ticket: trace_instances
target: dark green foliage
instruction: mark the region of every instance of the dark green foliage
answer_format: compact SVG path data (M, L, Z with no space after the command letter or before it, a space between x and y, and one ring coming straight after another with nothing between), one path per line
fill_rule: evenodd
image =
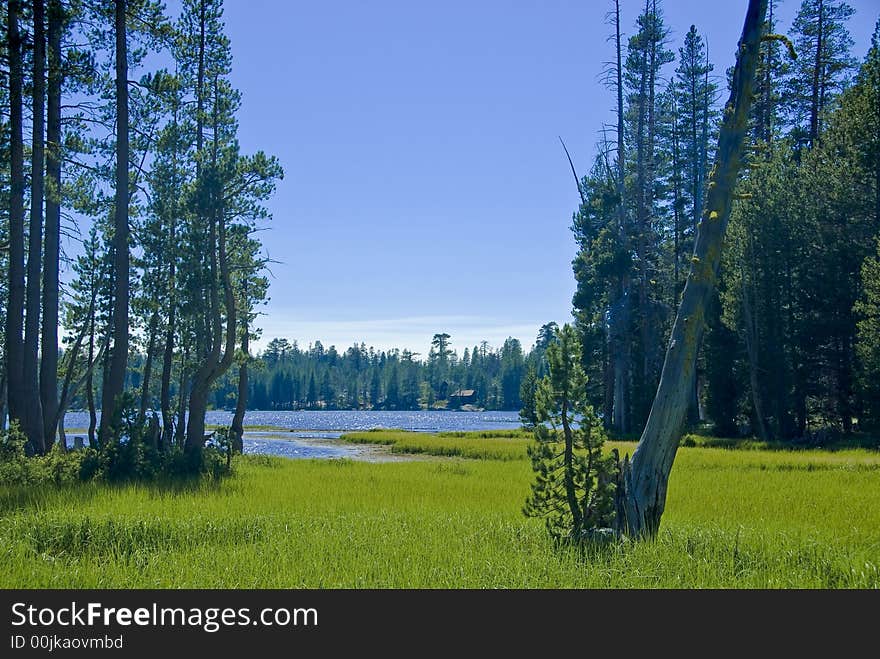
M123 399L125 407L110 426L113 434L98 448L64 449L59 441L45 455L28 457L25 452L26 438L15 423L0 435L0 482L9 485L67 484L97 480L112 482L135 481L152 481L174 478L201 476L217 479L231 471L231 453L229 445L220 438L196 456L185 454L179 446L160 452L149 436L149 425L136 425L137 411L131 395L127 394Z
M520 418L524 428L531 429L538 425L537 408L537 390L539 382L535 369L530 365L521 384L520 397L522 401L522 407L520 411Z
M747 159L741 173L719 276L719 300L708 309L706 332L697 359L697 379L687 424L712 424L721 435L751 434L765 441L804 441L822 428L850 432L872 422L874 355L857 324L870 325L865 299L872 253L880 228L880 78L876 43L857 74L846 24L855 12L842 0L803 0L790 32L791 42L777 33L776 2L769 1L755 82ZM693 241L699 221L710 220L703 207L719 113L716 85L698 24L683 32L673 72L659 3L646 3L627 47L624 69L623 148L613 146L603 132L592 170L580 183L581 201L572 225L579 250L573 264L577 287L573 300L592 405L600 409L606 428L620 436L639 436L656 388L663 347L668 344L672 317L691 267ZM659 93L658 80L669 81ZM618 163L626 173L619 182Z
M853 43L845 24L855 14L851 6L841 0L803 0L790 32L798 58L792 65L792 74L786 79L787 117L792 127L791 135L797 144L812 146L823 131L827 111L833 109L836 98L846 86L855 65L851 52Z
M856 310L859 315L857 353L860 360L859 382L860 392L864 401L864 427L874 430L880 429L880 242L878 242L878 250L876 254L866 259L862 269L862 281L864 289L864 298L857 303Z
M603 455L604 432L586 397L586 376L581 364L580 340L575 329L566 324L559 333L559 341L547 347L548 374L541 381L536 391L535 443L529 446L528 451L535 477L531 493L522 510L526 516L543 518L552 538L581 541L590 530L611 527L615 519L614 498L617 464L612 454Z
M739 434L739 423L741 416L739 405L744 385L737 366L743 361L741 341L737 333L725 325L720 318L720 303L716 295L708 312L708 326L704 342L705 367L706 379L711 385L708 389L705 399L707 417L712 420L714 434L725 437L735 436ZM723 291L724 283L723 279L719 284L719 289Z
M734 206L724 264L723 320L726 326L737 333L740 349L727 352L736 356L733 362L715 369L708 388L723 391L732 380L740 379L738 402L755 435L765 426L763 440L806 440L816 431L827 428L848 433L864 421L870 424L872 395L864 375L873 369L871 353L859 348L858 324L866 307L858 305L869 285L870 255L878 234L878 196L880 165L880 84L877 48L871 50L853 85L833 100L834 110L824 112L818 140L809 150L795 125L790 138L756 143L739 190L746 197ZM755 353L748 357L750 343Z
M250 376L248 402L248 409L365 409L410 410L433 406L440 407L466 404L485 409L519 410L522 406L521 389L527 369L532 368L537 372L545 368L544 353L555 323L547 323L539 334L533 350L525 354L519 340L509 337L499 349L492 349L487 344L466 350L462 356L449 345L450 334L436 334L427 360L418 360L418 353L395 349L380 351L356 343L342 353L333 346L326 348L319 341L303 349L296 341L273 338L253 361L255 365ZM236 382L234 377L220 378L213 395L213 403L216 408L228 407L235 400ZM451 395L473 389L473 396L464 401Z

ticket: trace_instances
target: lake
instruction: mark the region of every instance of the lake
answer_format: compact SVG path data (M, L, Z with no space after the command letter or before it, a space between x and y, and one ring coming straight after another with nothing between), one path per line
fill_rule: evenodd
M343 432L368 430L374 428L390 428L424 432L465 431L516 429L521 425L517 411L468 412L452 411L359 411L355 410L323 411L304 410L300 411L247 411L244 426L273 426L287 431L262 431L245 432L243 452L273 455L291 458L332 458L375 459L376 455L357 446L336 442ZM65 417L65 428L80 429L88 426L88 412L68 412ZM207 412L206 423L229 426L232 419L232 412L217 410ZM74 436L81 433L68 432L68 443L72 445Z

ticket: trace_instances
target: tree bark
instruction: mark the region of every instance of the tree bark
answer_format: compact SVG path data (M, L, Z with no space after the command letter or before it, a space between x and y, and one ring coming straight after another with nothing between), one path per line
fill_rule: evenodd
M656 86L657 64L657 46L661 36L657 31L658 20L656 10L656 0L651 1L651 44L649 53L648 88L647 155L645 189L645 213L639 236L640 252L639 256L640 276L640 287L639 294L643 367L643 377L646 384L653 381L655 366L655 337L654 324L651 320L650 275L648 270L649 252L652 248L650 239L652 231L654 208L654 184L656 173L655 146L656 126Z
M671 111L672 117L672 169L673 191L673 241L674 245L673 260L673 292L672 307L677 308L679 303L680 271L680 256L682 238L681 223L681 179L679 149L679 142L677 126L677 111L675 91L673 87L671 95L672 105Z
M177 424L174 435L176 443L182 448L185 443L186 413L186 402L187 398L186 394L187 376L186 370L189 351L185 346L181 360L180 377L178 397Z
M758 368L758 355L757 348L759 339L756 320L753 313L751 295L744 271L742 275L743 319L745 326L745 338L749 367L749 379L754 413L759 437L762 441L767 442L769 437L765 420L759 385Z
M22 90L22 42L18 23L21 7L19 0L9 0L7 7L7 41L9 66L10 140L9 241L8 290L7 311L5 332L6 352L6 377L8 397L8 412L11 422L21 422L24 411L23 370L24 364L23 323L25 288L24 249L24 176Z
M824 46L823 40L824 22L824 5L823 0L819 0L818 5L817 30L817 44L814 65L810 111L810 147L815 146L819 133L820 95L820 85L822 65L822 53Z
M628 423L627 404L629 353L627 347L629 290L628 276L623 274L615 288L616 298L611 301L611 312L608 329L612 387L611 400L611 425L618 433L625 434L629 431ZM621 246L627 243L627 228L625 204L625 145L623 83L623 68L621 46L620 13L619 0L615 0L615 36L616 58L617 112L617 191L618 235Z
M58 429L59 439L64 447L67 448L66 435L64 428L64 423L67 407L71 399L75 397L80 388L85 384L91 384L93 369L100 359L103 352L103 346L97 357L86 364L86 370L77 381L70 383L68 388L68 382L66 381L59 404L56 423ZM94 435L94 426L90 421L90 434Z
M704 329L706 308L715 289L723 240L730 214L736 180L740 169L746 135L762 27L768 0L750 0L739 45L731 86L731 95L724 112L715 164L710 176L706 211L698 227L692 264L669 342L658 388L647 423L631 462L625 457L622 466L624 486L618 494L622 499L623 519L618 519L618 530L632 537L652 537L656 535L665 506L668 479L677 450L689 400L700 340Z
M47 109L47 157L46 168L48 181L44 245L42 337L40 369L40 392L46 449L50 449L56 436L58 405L58 346L59 308L59 282L61 187L61 91L62 79L61 56L61 38L63 15L60 0L48 0L48 80Z
M86 384L86 394L89 417L88 438L90 447L95 448L98 446L95 434L97 419L94 397L93 368L91 368L87 371ZM89 338L88 357L89 363L93 365L99 361L94 355L96 327L95 318L95 308L91 305L92 312L89 317ZM93 281L92 295L95 296L94 279Z
M67 360L67 364L59 402L56 406L55 412L52 418L44 421L45 425L52 428L53 436L56 432L60 432L60 444L63 450L67 449L66 439L63 430L65 414L68 400L71 394L71 385L76 362L85 336L88 332L88 322L86 322L77 337L74 344L70 350L65 353Z
M171 409L170 388L173 364L176 307L173 298L169 302L170 306L163 358L160 395L160 406L162 418L162 436L160 446L164 448L171 445L173 437L173 414ZM173 264L171 268L173 273Z
M230 275L226 239L226 222L221 181L215 180L210 195L208 212L209 218L209 228L210 284L209 297L211 304L211 348L194 375L189 402L189 415L186 432L185 452L192 454L201 451L205 440L205 417L210 390L215 381L231 366L234 358L237 318L235 298ZM213 138L211 164L212 172L216 176L218 168L219 146L219 94L216 73L213 82L214 91L213 118ZM220 310L218 286L223 286L224 297L223 304L226 316L225 343Z
M128 244L129 234L128 210L129 202L129 128L126 20L126 0L115 0L116 75L115 92L117 109L116 164L114 232L114 276L113 341L107 385L102 395L102 410L99 436L103 444L109 439L113 420L124 389L128 356L129 334L129 270L130 260Z
M241 341L242 353L242 360L239 370L238 385L236 407L231 426L233 448L235 452L241 453L243 449L243 421L247 405L248 395L248 370L249 348L249 338L248 315L246 309L242 309L242 337ZM244 298L247 294L245 286Z
M150 392L150 384L152 373L152 365L154 357L159 317L159 312L158 307L152 313L149 326L149 336L146 357L143 374L140 403L138 413L137 422L138 426L142 426L146 417L146 411L149 404Z
M565 445L564 452L564 485L566 493L566 498L569 509L572 515L574 528L580 530L582 523L582 517L580 508L578 504L575 485L573 475L574 445L574 440L568 418L568 405L569 391L564 393L561 409L561 417Z
M187 425L185 451L191 453L201 450L204 443L205 417L211 386L231 365L234 357L236 317L236 306L230 278L225 239L226 235L223 211L220 208L218 226L218 255L219 277L224 290L224 304L226 312L225 345L221 357L220 352L222 335L215 330L214 347L193 378L189 404L189 416ZM219 304L215 303L215 325L220 322ZM216 293L217 281L213 280L212 285Z
M0 431L5 431L7 428L7 414L8 410L7 401L8 400L7 381L5 370L0 375Z
M63 425L63 418L66 411L67 403L71 396L75 394L75 389L72 389L73 377L75 367L85 336L88 332L88 323L86 323L77 338L71 349L64 354L67 359L64 379L60 397L55 416L50 421L51 425L56 429ZM64 443L62 438L62 447L66 449L66 443Z
M176 329L176 260L178 251L176 241L176 229L178 220L177 203L175 199L169 218L169 227L167 251L169 255L168 279L166 281L166 292L168 303L168 321L166 330L160 390L160 406L162 418L162 432L159 444L161 449L172 446L173 438L173 414L171 410L170 389L173 365L175 333ZM172 188L175 192L179 189L177 183L178 163L177 159L178 137L178 105L179 97L175 95L173 110L173 123L175 140L172 161Z
M33 0L33 62L32 105L31 197L28 244L23 375L24 412L22 418L22 428L34 452L41 454L46 451L38 376L39 372L40 296L40 283L42 252L43 209L45 186L45 97L46 87L45 74L46 62L45 7L43 0Z

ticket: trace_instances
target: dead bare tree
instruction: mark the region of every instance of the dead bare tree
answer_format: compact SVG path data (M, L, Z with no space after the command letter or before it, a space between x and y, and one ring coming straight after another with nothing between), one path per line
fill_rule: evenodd
M705 325L706 308L715 289L723 240L729 219L736 184L743 156L754 83L767 0L749 0L731 85L731 93L724 110L715 163L709 178L706 206L699 224L690 269L668 346L659 384L646 426L631 461L626 457L622 463L618 487L618 531L632 537L652 537L656 535L665 506L669 476L677 450L691 395L698 351Z

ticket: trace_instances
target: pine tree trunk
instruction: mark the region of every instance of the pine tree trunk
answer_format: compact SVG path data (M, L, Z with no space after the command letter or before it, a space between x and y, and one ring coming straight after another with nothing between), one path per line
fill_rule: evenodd
M816 49L811 93L810 116L810 144L811 148L815 146L819 133L819 119L821 98L820 91L820 87L823 76L821 74L823 63L822 57L824 48L824 5L823 0L818 0L817 37L817 45Z
M611 317L609 330L612 350L613 389L613 413L612 426L620 435L625 435L630 432L630 396L630 367L631 355L629 335L630 319L629 295L627 290L629 282L621 282L621 290L620 297L615 306L611 308Z
M129 136L128 81L126 25L126 0L115 0L115 31L116 67L115 94L117 109L115 204L114 225L114 294L113 317L113 345L107 382L102 397L102 410L99 435L102 443L106 442L110 436L113 419L124 390L129 344L129 270L130 258L128 245L129 231L128 207L129 203Z
M644 239L645 229L648 220L647 199L648 193L646 141L646 124L648 84L648 50L643 48L642 54L640 84L637 105L636 154L636 201L637 205L635 246L636 258L639 268L638 277L638 299L636 318L644 356L646 333L646 305L643 270L645 251ZM634 408L639 424L642 420L641 411L642 393L646 384L645 362L643 358L641 366L643 372L638 374L642 386L634 390ZM650 3L646 0L645 7L645 16L648 16Z
M672 141L673 145L672 156L673 211L673 291L672 308L678 308L680 289L681 233L681 175L679 149L679 142L676 117L677 113L675 92L673 87L671 96L672 100Z
M170 391L173 363L176 307L173 298L170 302L170 308L164 348L160 395L160 406L162 418L162 436L160 446L164 448L171 445L173 438L173 414L171 408Z
M711 99L709 95L709 44L707 38L705 44L705 53L706 57L704 67L702 121L700 149L699 172L699 181L698 194L699 204L698 208L699 216L702 216L706 177L706 170L708 159L708 140L709 116Z
M643 383L642 394L639 399L640 405L639 423L643 418L642 403L646 398L647 390L653 378L652 373L653 333L651 329L648 263L649 239L652 224L654 195L653 190L655 170L654 160L656 38L653 31L656 26L656 7L652 1L651 19L652 23L651 44L648 57L647 106L647 138L645 142L645 159L643 187L643 210L639 227L638 246L639 280L639 328L642 354L641 377Z
M0 431L5 431L7 428L7 415L8 409L7 402L8 390L5 369L0 375Z
M59 310L59 282L61 190L61 86L62 80L61 57L61 36L63 15L60 0L48 0L48 80L47 109L47 159L46 166L48 182L44 246L42 339L40 369L40 394L44 427L44 436L47 449L51 448L56 435L58 408L58 346Z
M40 289L42 249L43 209L45 186L45 97L46 87L45 74L46 62L45 8L43 0L33 0L33 55L32 108L31 197L28 245L23 375L24 413L22 417L22 428L35 453L44 453L47 449L44 435L38 376L39 366L40 307L41 303Z
M745 273L742 274L742 303L745 328L745 339L749 368L749 380L754 413L759 437L762 441L767 442L769 438L764 415L759 385L758 368L758 355L757 348L759 339L755 320L752 308L751 294L747 285Z
M138 413L137 422L138 426L142 426L146 417L146 412L150 399L150 385L152 373L152 367L155 351L159 317L159 311L157 307L152 313L149 325L149 334L147 350L142 383L140 402Z
M6 359L6 379L8 398L8 414L12 422L21 422L25 406L23 384L24 348L22 335L25 291L24 244L24 193L25 183L24 172L22 103L23 99L22 42L18 24L21 8L19 0L9 0L7 7L7 42L9 65L10 137L10 180L8 229L9 239L8 290L6 325L5 329Z
M249 329L247 320L248 314L243 309L242 318L242 362L239 368L236 408L231 425L233 448L235 452L241 453L243 449L243 424L248 398L248 370L249 348Z
M608 329L611 371L611 408L610 424L618 433L625 434L629 431L627 420L627 390L629 357L626 336L628 329L628 278L624 275L615 289L611 304L611 315ZM625 204L625 144L623 86L623 68L621 46L620 13L619 0L615 0L615 36L616 58L617 112L617 190L618 234L620 243L624 245L627 241L627 228Z
M86 394L89 416L88 439L90 447L95 448L98 446L95 434L97 419L94 397L94 387L93 376L94 370L91 366L86 373ZM95 359L95 350L96 328L95 308L93 304L90 308L91 312L89 316L89 339L88 356L89 364L93 366L98 360ZM97 293L93 283L92 293L93 299Z
M66 411L70 401L75 397L78 391L84 384L91 385L92 379L92 373L95 365L100 360L101 354L99 353L98 357L93 360L89 360L86 364L86 369L78 381L70 383L68 377L65 378L65 382L58 408L56 424L59 430L59 437L66 451L67 447L66 438L64 430L64 423ZM94 427L90 418L90 446L93 446L91 439L94 433ZM71 355L71 361L75 361L77 355Z
M162 418L162 433L160 441L160 448L164 449L170 447L173 441L173 415L171 410L170 389L173 365L177 302L176 297L176 260L177 256L176 235L176 228L179 214L175 200L169 218L168 251L169 259L168 278L166 282L166 292L168 303L168 320L164 346L160 393L160 406ZM176 193L178 189L177 180L178 167L177 154L177 144L175 141L172 163L172 188ZM173 123L176 140L178 127L178 97L174 96Z
M175 246L176 212L173 212L169 223L169 266L166 292L168 301L168 320L165 337L160 390L160 405L162 420L162 432L159 444L162 450L171 446L173 439L173 414L171 408L170 389L173 365L174 347L176 328L176 314L177 306L175 290L176 283ZM175 105L174 123L176 128L177 122L177 110ZM177 163L175 158L173 166L176 178Z
M178 396L177 423L174 435L176 444L182 448L185 443L186 415L186 404L187 396L186 392L187 378L186 368L189 356L188 348L184 347L181 364L180 374L179 391Z
M564 445L564 484L567 504L572 515L574 529L580 530L582 523L582 519L580 507L577 500L576 488L573 476L574 446L574 440L568 418L568 393L567 391L562 401L561 416L563 429Z
M56 407L55 413L51 419L46 420L46 426L53 428L53 437L56 430L63 427L64 417L69 399L71 396L71 385L76 364L82 344L88 331L88 323L85 323L74 344L70 350L66 351L65 356L67 360L67 364L59 401ZM61 447L66 450L67 446L62 431L61 436Z
M200 452L204 444L205 417L210 390L214 383L232 364L234 357L237 319L235 298L230 275L226 239L226 221L222 190L214 187L208 200L210 277L209 294L211 310L210 351L205 357L194 375L189 405L189 415L184 450L189 454ZM212 173L218 170L219 147L218 139L219 127L219 97L218 81L215 74L213 82L214 93L213 122L213 139L211 159ZM223 304L226 316L225 339L221 319L221 308L218 289L222 285L224 295Z
M622 499L618 508L623 511L623 519L618 520L618 530L632 537L652 537L656 535L665 506L668 479L679 443L695 370L698 350L705 323L706 309L715 288L723 240L730 214L734 191L744 149L762 28L768 0L750 0L739 45L730 98L726 106L720 132L716 160L710 178L706 213L699 224L691 270L687 280L667 351L659 385L646 426L631 462L625 457L622 467L622 487L617 495Z

